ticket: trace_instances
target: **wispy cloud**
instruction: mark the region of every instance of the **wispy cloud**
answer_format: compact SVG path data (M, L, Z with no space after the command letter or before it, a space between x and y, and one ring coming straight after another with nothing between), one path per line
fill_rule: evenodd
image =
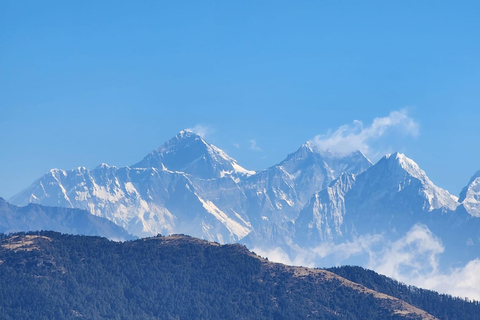
M425 225L416 224L402 237L384 248L370 263L369 267L383 274L399 279L412 279L420 276L425 276L430 274L434 274L438 272L438 263L439 255L445 251L440 239L435 236Z
M208 125L198 124L191 128L186 129L189 130L197 134L203 138L206 138L206 136L211 134L215 131Z
M367 234L355 238L352 240L337 244L328 243L324 243L312 249L312 250L318 257L323 258L329 256L333 256L333 261L335 265L340 264L347 259L353 256L367 253L370 257L374 255L374 249L375 245L384 241L383 235L379 234L369 235L371 234Z
M406 109L396 111L392 111L388 116L375 118L370 126L366 126L360 121L356 120L350 125L343 125L334 131L323 135L316 136L313 140L318 146L322 150L337 154L343 155L348 154L354 151L359 150L366 154L371 154L371 143L386 135L392 128L398 128L403 135L415 137L419 135L419 126L417 122L409 116Z
M257 139L252 139L248 142L250 142L250 149L254 151L258 151L260 152L264 150L258 146L256 140Z
M282 248L278 247L271 248L259 247L255 247L251 250L262 257L267 257L270 261L282 263L289 265L297 265L290 258L290 257L287 252L285 252ZM304 264L302 265L306 266L309 264Z

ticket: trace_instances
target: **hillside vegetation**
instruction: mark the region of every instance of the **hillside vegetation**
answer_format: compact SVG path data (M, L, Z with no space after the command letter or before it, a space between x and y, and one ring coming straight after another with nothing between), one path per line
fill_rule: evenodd
M401 300L370 289L325 270L286 266L262 259L240 245L221 245L182 235L150 238L120 243L98 237L65 235L53 232L34 232L0 236L0 318L5 319L190 319L436 319L429 314ZM442 304L442 300L433 303Z

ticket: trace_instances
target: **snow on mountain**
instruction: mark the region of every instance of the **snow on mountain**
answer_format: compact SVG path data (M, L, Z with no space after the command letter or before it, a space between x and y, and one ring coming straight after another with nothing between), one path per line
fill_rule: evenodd
M175 233L183 233L223 243L242 239L253 230L272 223L278 224L280 229L284 228L283 224L292 222L314 193L323 189L344 171L359 174L372 164L360 151L343 158L323 153L311 141L305 144L279 164L268 169L257 173L245 169L223 151L205 141L202 137L188 130L184 130L152 152L141 161L129 167L118 168L103 164L90 171L84 167L71 170L53 169L36 181L26 190L11 198L12 203L23 205L32 202L47 205L86 209L95 215L107 218L138 236Z
M368 264L372 257L383 254L389 245L399 240L420 225L441 243L442 251L442 259L431 257L433 266L440 266L446 270L457 267L479 257L480 241L480 219L460 208L457 199L446 191L436 186L432 182L414 161L399 153L395 153L384 157L360 175L344 174L331 183L329 187L316 193L300 212L294 224L294 234L282 235L291 241L277 244L283 252L287 253L292 261L300 259L317 265L332 264ZM465 188L461 198L462 204L476 204L479 178L477 173L472 179L469 185Z
M383 157L372 167L363 174L358 176L355 193L350 193L351 197L356 199L354 205L357 210L370 210L370 208L378 208L378 212L384 210L406 214L420 211L427 212L438 210L445 212L455 210L458 205L456 198L451 195L445 190L438 187L433 184L422 169L412 160L400 153L395 153Z
M203 237L210 240L226 242L234 241L249 232L248 227L243 223L229 218L212 204L202 199L196 191L189 176L179 172L173 172L166 169L148 168L133 168L127 167L119 168L102 165L91 171L87 169L64 171L52 170L45 176L40 179L29 189L11 200L17 203L22 199L28 199L33 202L48 205L57 205L88 210L95 215L104 217L127 229L130 233L140 236L149 236L158 234L185 233Z
M295 232L294 222L303 208L309 201L314 193L324 189L343 172L358 174L369 168L373 164L359 151L346 156L339 156L321 151L314 143L309 141L303 145L295 152L288 155L286 159L276 165L247 178L241 181L240 185L244 191L248 201L247 213L252 224L253 232L241 241L249 247L263 245L289 247L292 242L292 238Z
M169 170L182 172L204 179L219 178L228 175L251 175L256 172L247 170L239 165L234 159L230 157L222 150L208 143L200 136L189 130L183 130L173 138L157 149L148 154L143 160L133 165L132 168L150 168L152 167L160 169L165 168Z
M313 197L300 213L295 223L295 238L298 245L303 246L317 243L347 239L366 233L385 233L399 234L408 230L415 224L420 222L427 223L432 216L427 213L437 214L437 218L446 213L452 214L458 205L456 198L452 196L446 191L434 185L414 161L399 152L384 157L367 170L357 176L345 174L336 180L327 188L317 193Z
M471 179L466 187L462 191L458 200L466 211L471 215L475 217L480 217L480 169Z
M344 157L338 157L320 151L313 142L308 141L295 152L289 155L280 163L245 179L242 186L251 201L250 208L253 213L261 211L263 216L275 223L280 222L293 221L297 216L299 212L310 199L313 194L326 188L330 183L344 172L358 174L371 167L371 162L360 152L356 152Z
M338 238L343 236L345 209L345 196L355 184L355 175L348 173L344 173L339 178L332 182L330 186L320 192L315 193L307 205L303 208L295 222L295 242L302 247L323 242L330 242Z
M251 231L248 218L241 213L229 208L221 193L229 194L229 189L238 197L242 195L235 181L240 177L248 176L254 173L239 166L236 161L214 146L207 143L199 136L190 131L184 130L157 150L153 151L140 162L130 167L117 168L103 164L90 171L85 168L67 170L52 169L27 189L11 199L13 203L24 205L31 202L47 205L86 209L95 215L107 218L138 236L149 236L158 234L185 233L215 241L228 242L240 239ZM214 203L225 203L225 212Z
M0 198L0 233L7 233L24 231L51 230L64 233L100 236L119 241L131 240L136 238L128 233L121 227L106 219L95 216L84 210L58 207L53 207L43 206L31 203L23 207L13 205Z

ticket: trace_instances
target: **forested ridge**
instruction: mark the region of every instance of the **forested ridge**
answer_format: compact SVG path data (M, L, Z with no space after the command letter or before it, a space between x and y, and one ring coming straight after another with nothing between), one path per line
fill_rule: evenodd
M447 320L456 319L480 319L480 302L452 296L447 294L440 294L434 291L418 288L414 286L410 286L367 269L356 266L343 266L341 267L328 268L327 270L335 273L345 278L379 292L395 297L426 311L435 316L441 319Z
M435 319L432 316L402 301L365 288L325 270L286 266L264 260L240 245L221 245L182 235L165 237L161 236L125 242L114 242L100 237L64 235L53 232L33 232L0 236L0 319L6 319L237 319ZM441 300L431 300L431 304L443 304ZM479 306L465 301L466 307ZM455 319L475 319L466 317Z

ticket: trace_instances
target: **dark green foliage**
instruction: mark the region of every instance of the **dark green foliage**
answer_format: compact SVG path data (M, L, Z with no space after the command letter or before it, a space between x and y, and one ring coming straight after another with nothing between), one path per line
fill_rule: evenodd
M469 320L480 319L480 302L465 299L435 292L430 290L420 289L413 286L409 286L370 270L355 266L345 266L326 269L354 282L361 284L376 291L381 292L400 299L423 310L440 319L444 320L469 319Z
M360 293L345 285L339 279L327 279L321 275L295 276L292 268L264 261L250 253L245 247L238 245L221 246L185 236L152 238L120 243L97 237L63 235L53 232L34 232L0 237L0 319L113 319L117 320L154 319L405 319L398 315L394 315L385 301L374 298L371 294ZM20 249L14 245L19 243L18 238L28 244ZM42 236L31 239L32 235Z

